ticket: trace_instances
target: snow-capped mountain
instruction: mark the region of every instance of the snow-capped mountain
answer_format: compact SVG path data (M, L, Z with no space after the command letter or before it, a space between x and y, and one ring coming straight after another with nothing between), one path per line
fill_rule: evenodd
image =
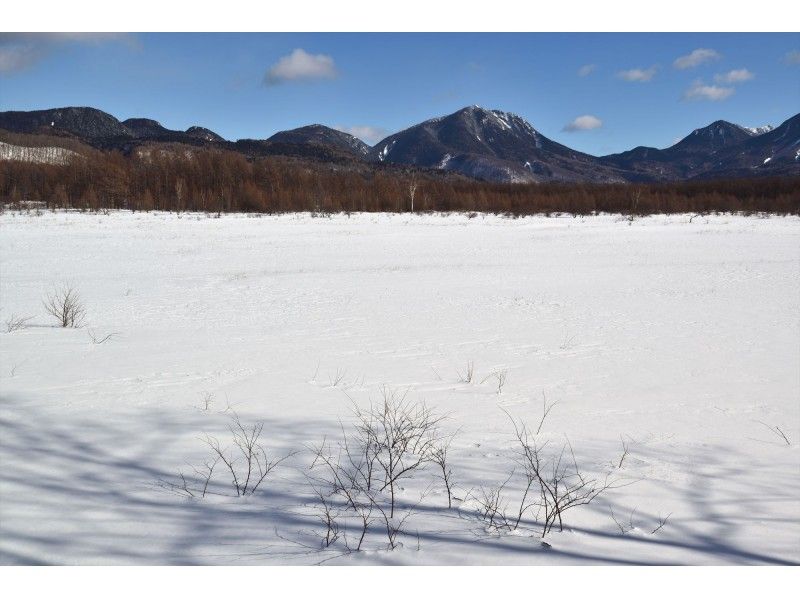
M0 130L31 135L68 138L103 150L113 149L128 153L159 144L179 144L218 148L240 153L250 159L268 156L288 156L314 162L347 165L362 171L410 166L440 171L442 177L451 172L493 182L582 182L671 181L703 178L738 177L765 175L800 175L800 115L795 115L776 128L771 126L747 127L720 120L695 130L666 150L642 146L618 154L596 157L571 149L544 136L523 118L512 113L469 106L447 116L430 119L387 137L371 148L357 137L322 125L311 125L277 133L268 139L246 139L230 142L205 127L193 126L184 131L168 129L153 119L133 118L121 122L113 116L95 108L72 107L24 112L18 111L0 112ZM22 152L31 159L62 160L60 153ZM0 159L16 159L19 151L7 150ZM59 145L51 140L36 140L31 146ZM4 140L17 145L17 140Z
M372 148L369 157L375 161L454 171L471 177L504 182L548 181L623 181L624 176L595 158L554 142L540 133L524 119L512 113L469 106L447 116L431 119L385 138Z
M669 148L663 149L640 147L621 153L602 157L601 161L649 180L680 180L696 178L717 178L727 176L746 176L754 174L786 174L782 171L788 166L790 171L796 168L792 165L782 164L780 160L773 163L775 157L787 157L787 150L785 146L800 143L800 135L791 132L800 115L796 115L776 129L770 126L750 128L720 120L694 131Z

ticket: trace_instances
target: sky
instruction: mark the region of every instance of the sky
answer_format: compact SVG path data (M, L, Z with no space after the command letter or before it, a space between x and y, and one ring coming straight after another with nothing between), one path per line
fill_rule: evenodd
M747 126L776 125L800 111L800 34L626 34L539 33L519 34L239 34L0 34L0 110L28 110L70 106L92 106L122 119L134 117L154 118L167 128L183 130L192 125L206 126L228 139L266 138L278 131L318 123L353 133L372 145L385 136L432 117L443 116L471 104L517 113L547 137L581 151L600 156L641 146L667 147L695 129L720 119Z

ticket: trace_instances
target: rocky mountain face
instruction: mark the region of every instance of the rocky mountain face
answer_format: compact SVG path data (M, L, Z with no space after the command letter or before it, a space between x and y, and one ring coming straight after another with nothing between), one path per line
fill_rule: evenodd
M313 144L325 147L336 148L362 158L368 155L370 148L367 144L352 135L318 124L314 124L294 129L279 132L270 137L267 141L275 143L306 144Z
M537 131L525 120L515 114L471 106L444 117L431 119L388 137L376 144L370 152L370 158L376 161L455 171L475 178L504 182L576 181L615 182L626 180L624 174L594 157L578 152L551 140Z
M138 147L162 143L176 143L204 147L216 147L241 153L249 158L278 155L334 164L360 164L359 168L401 167L430 169L493 182L586 182L665 181L733 177L800 175L800 113L776 127L747 128L721 120L697 129L669 148L638 147L623 153L597 157L573 150L546 137L519 115L470 105L450 115L428 120L387 137L372 147L352 135L318 124L280 132L265 140L247 139L230 142L208 129L196 125L184 131L171 130L152 119L132 118L121 122L112 115L93 108L70 107L47 110L0 112L0 129L15 133L73 138L100 149L113 149L129 152Z
M167 129L155 120L144 118L132 118L121 122L113 116L97 109L85 107L69 107L27 112L19 111L0 112L0 129L17 133L73 136L97 147L110 148L117 146L121 149L131 141L155 141L197 144L199 142L220 142L225 140L214 132L200 127L190 127L186 132Z
M87 139L94 139L130 136L130 131L113 116L97 109L77 107L69 107L56 109L31 111L16 111L0 112L0 129L17 133L38 134L54 134L65 133Z
M744 127L725 121L717 121L705 127L697 129L671 147L664 149L638 147L629 151L600 158L604 163L638 175L644 180L662 181L767 175L800 174L800 160L798 156L800 145L800 115L796 115L777 128L769 126L753 128Z

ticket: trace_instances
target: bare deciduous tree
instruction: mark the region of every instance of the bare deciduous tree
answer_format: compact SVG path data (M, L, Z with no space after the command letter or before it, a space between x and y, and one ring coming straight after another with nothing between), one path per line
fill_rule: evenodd
M495 488L480 488L480 496L472 495L478 504L478 512L481 517L486 523L488 528L495 531L506 528L511 528L508 517L506 513L507 501L503 495L506 486L515 473L513 471L504 482L499 486Z
M457 370L460 382L465 383L471 384L474 378L474 365L473 361L468 361L466 368L463 373Z
M498 395L502 393L502 390L506 382L508 371L506 370L499 370L493 372L488 376L481 381L481 385L490 378L494 378L496 380L497 388L497 393Z
M619 469L621 469L627 456L629 453L629 447L627 443L623 437L621 440L623 451L618 462L617 467Z
M767 428L786 443L787 446L791 446L791 442L785 433L781 430L779 426L775 425L776 426L772 426L762 421L757 422L761 424Z
M408 195L409 193L411 211L413 214L414 210L414 202L417 191L419 184L419 179L416 173L414 173L409 181L408 186Z
M85 310L80 297L75 288L69 285L65 285L55 290L43 301L46 312L58 320L60 326L64 328L70 327L75 328L82 326L85 315Z
M28 326L28 322L34 318L32 317L27 317L17 316L16 314L12 314L9 319L5 323L7 333L10 333L27 328Z
M366 411L355 406L354 410L358 421L358 429L361 436L370 446L376 463L383 477L381 490L389 489L390 499L390 516L394 515L396 487L400 479L409 475L432 460L432 454L437 445L439 424L443 418L437 415L423 403L410 403L407 399L407 392L401 395L384 387L382 391L382 401L377 405L371 404Z
M347 370L345 369L337 368L337 369L333 377L329 376L329 385L332 387L336 387L342 384L347 374Z
M440 478L444 484L447 495L448 504L448 508L452 508L452 492L454 484L454 476L448 458L449 449L453 438L452 436L445 441L441 443L432 450L431 457L432 462L440 469Z
M652 536L658 532L665 526L672 514L672 512L665 517L659 517L658 521L658 525L650 532Z
M610 508L611 517L615 524L616 524L622 535L625 535L635 529L635 525L633 522L633 518L637 510L635 507L630 513L629 518L627 522L620 522L616 517L614 513L613 508Z
M102 344L106 342L118 334L119 333L110 333L104 336L99 335L92 330L89 330L88 333L93 344Z
M565 512L576 507L590 504L594 499L612 486L608 476L602 481L584 475L578 465L570 444L566 442L559 451L545 455L545 444L539 444L535 436L530 434L524 423L519 424L511 417L519 452L518 459L531 486L538 487L538 497L529 498L529 493L525 495L521 509L526 509L525 500L533 500L537 508L543 511L544 518L542 536L550 532L557 522L559 530L563 530L563 517ZM569 456L565 455L569 448Z
M203 401L203 405L202 410L205 411L209 411L214 401L214 394L211 392L204 392L202 396Z
M330 513L330 498L336 496L342 501L341 512L358 521L357 539L354 550L360 550L370 528L378 522L384 527L390 549L395 548L403 528L419 504L398 506L396 499L398 483L433 462L438 443L438 425L441 419L422 403L413 403L407 400L407 393L402 394L383 388L381 402L364 408L353 405L353 412L356 418L354 433L348 434L342 425L342 439L334 446L325 442L314 450L315 456L312 468L322 468L323 474L314 481L317 487L329 488L327 494L317 491L329 504L323 504L323 523L329 528L329 517L339 515ZM348 546L346 534L342 533ZM450 471L445 461L445 470Z
M536 432L537 436L541 431L543 425L553 407L559 402L557 401L553 403L548 406L547 402L546 395L543 390L542 394L543 402L543 413L537 428Z
M259 422L248 427L241 422L238 416L234 414L232 423L229 428L233 436L233 444L235 448L221 447L218 439L210 436L206 437L206 442L216 456L225 466L231 475L233 486L238 496L253 495L265 479L275 467L295 453L292 453L276 460L270 460L266 451L260 443L260 439L263 429L263 423Z

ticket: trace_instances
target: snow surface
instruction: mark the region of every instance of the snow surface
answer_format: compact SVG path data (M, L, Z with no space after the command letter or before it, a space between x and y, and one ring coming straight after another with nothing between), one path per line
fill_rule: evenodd
M3 322L12 314L35 317L24 331L0 332L0 563L245 564L596 564L637 563L758 564L800 563L800 218L676 215L626 221L616 216L507 219L495 216L366 214L315 219L306 214L262 217L121 213L0 214L0 298ZM350 426L350 398L361 406L378 397L380 385L409 390L409 396L449 415L447 431L459 431L451 448L459 501L451 511L438 484L408 521L399 547L391 552L379 527L371 531L361 553L347 555L341 544L318 550L320 526L305 475L312 456L302 447L339 435L339 421ZM533 523L515 534L489 532L476 514L470 490L503 483L514 467L509 414L537 425L544 395L555 405L541 433L555 445L567 436L584 471L593 475L608 471L630 484L610 491L588 507L568 512L565 531L550 534L544 546ZM256 496L235 499L221 474L208 498L185 498L159 485L207 459L206 433L225 440L231 408L246 422L263 420L266 446L276 455L302 450L277 468ZM41 297L62 280L73 282L84 298L88 319L83 329L55 329L42 308ZM415 504L434 478L426 470L404 484L399 500ZM502 394L485 377L501 369L509 372ZM469 360L476 369L472 385L458 379ZM521 487L518 475L507 484L509 501ZM631 452L618 470L622 436ZM777 425L787 434L791 447L766 427ZM114 336L102 344L92 343L89 333ZM624 535L610 516L619 520L634 526ZM653 535L659 517L670 515L665 527Z

